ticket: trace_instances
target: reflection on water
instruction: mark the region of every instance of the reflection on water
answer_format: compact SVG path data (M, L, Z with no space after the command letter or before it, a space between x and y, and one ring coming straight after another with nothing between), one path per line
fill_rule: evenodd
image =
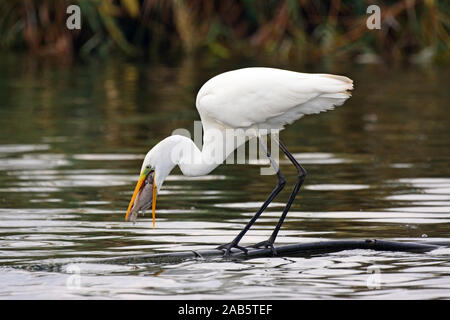
M95 263L98 259L159 252L202 249L228 242L241 229L275 185L275 176L259 176L259 165L268 166L265 160L244 165L225 165L206 177L184 177L178 169L169 176L158 199L156 229L152 229L151 215L141 216L135 224L124 222L124 215L144 156L150 147L177 128L193 129L193 121L199 119L194 106L196 90L212 75L237 66L207 66L189 60L176 67L115 61L64 68L20 64L17 58L6 56L0 62L0 214L0 298L76 298L95 297L120 298L450 298L450 249L444 248L424 254L378 252L355 250L304 258L268 258L243 261L189 261L161 264L150 263L129 265ZM327 71L345 73L356 81L354 96L335 111L302 119L281 134L283 141L308 171L308 177L280 233L278 243L298 243L330 239L378 238L417 241L446 240L450 230L450 132L447 84L450 76L442 70L399 70L393 74L381 69L353 69ZM278 219L295 178L295 169L282 157L280 164L289 186L271 205L244 239L249 244L265 240ZM56 265L63 266L57 270L28 271L29 267Z

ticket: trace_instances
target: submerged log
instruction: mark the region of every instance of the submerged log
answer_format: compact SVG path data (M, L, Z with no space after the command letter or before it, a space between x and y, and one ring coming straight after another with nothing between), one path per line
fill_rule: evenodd
M331 253L347 250L354 250L359 249L381 251L423 253L436 249L444 247L450 247L450 241L444 241L420 243L404 242L369 239L367 240L346 240L324 241L287 245L276 247L276 254L273 253L271 249L266 248L260 249L252 247L246 247L247 253L233 248L229 257L223 257L224 251L216 248L210 249L185 251L166 253L137 255L114 258L97 259L88 261L88 263L128 265L126 264L142 264L151 263L155 264L174 263L180 262L186 260L203 260L222 261L227 259L236 260L245 260L254 258L271 257L310 257L316 255ZM15 268L24 269L30 271L61 272L65 272L65 267L71 264L86 263L87 261L75 260L69 263L63 263L31 265L12 266Z
M337 252L345 250L366 249L380 251L391 251L421 253L430 251L439 248L441 245L391 241L370 239L366 240L348 240L326 241L298 244L287 245L276 247L275 255L270 248L259 248L247 247L248 252L246 253L238 249L233 248L230 256L226 259L237 259L242 260L254 258L269 257L306 257L314 255ZM140 255L127 257L102 259L99 263L126 264L157 263L167 263L190 259L223 259L224 250L216 249L207 249L203 250L197 250L155 254Z

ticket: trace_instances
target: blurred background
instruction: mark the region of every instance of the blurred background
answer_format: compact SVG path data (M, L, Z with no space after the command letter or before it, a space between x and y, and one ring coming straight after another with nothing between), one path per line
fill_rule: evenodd
M295 0L273 1L237 0L223 1L180 0L24 0L20 1L0 0L0 44L3 49L24 50L35 56L63 59L102 57L118 52L129 57L149 57L156 59L185 55L201 54L210 58L229 59L236 57L266 58L276 62L315 63L327 61L351 60L361 63L395 62L414 63L449 62L449 2L444 0L356 1L317 1ZM82 27L78 32L66 29L66 9L71 3L81 7ZM374 4L381 8L381 30L370 30L366 27L367 7Z

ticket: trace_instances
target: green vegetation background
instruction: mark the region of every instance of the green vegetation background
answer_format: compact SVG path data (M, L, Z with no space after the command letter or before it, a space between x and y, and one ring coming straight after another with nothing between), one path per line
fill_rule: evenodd
M36 56L64 59L102 57L118 51L127 56L161 58L174 55L193 55L201 53L221 59L229 59L235 56L263 57L267 56L276 61L303 63L314 63L325 60L343 60L364 63L388 62L413 63L447 63L449 59L449 14L450 2L443 0L364 1L352 0L312 1L300 0L269 1L246 0L215 1L185 0L34 0L0 0L0 50L25 50ZM366 27L367 7L375 3L381 7L382 30L370 30ZM66 28L67 8L71 3L81 7L82 30L70 30Z

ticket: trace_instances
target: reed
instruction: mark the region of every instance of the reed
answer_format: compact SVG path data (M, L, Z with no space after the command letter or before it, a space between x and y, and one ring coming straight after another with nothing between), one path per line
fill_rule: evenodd
M443 0L365 1L355 0L308 1L304 0L264 1L245 0L215 1L187 0L26 0L20 1L0 0L0 45L3 50L25 49L37 56L102 56L117 51L129 56L147 55L164 56L171 53L191 55L200 52L226 59L236 56L266 56L285 61L313 62L330 59L355 59L360 62L395 61L418 63L449 61L449 16L450 2ZM66 9L69 4L79 4L82 14L82 30L68 30L65 25L67 16ZM382 26L381 30L370 30L366 27L367 7L371 4L380 5Z

